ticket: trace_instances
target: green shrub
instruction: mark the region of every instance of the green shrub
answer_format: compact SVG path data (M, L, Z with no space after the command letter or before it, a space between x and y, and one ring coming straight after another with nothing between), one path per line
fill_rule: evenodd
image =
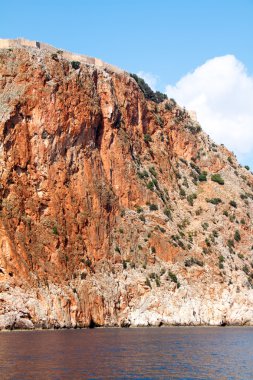
M150 211L154 211L158 210L158 209L157 205L153 204L150 204L149 207Z
M145 177L142 172L138 171L137 174L140 179L144 179Z
M176 104L177 103L172 99L170 99L170 102L166 102L165 105L165 109L168 111L172 111ZM173 100L173 102L171 101Z
M147 143L152 142L152 138L151 137L149 134L144 134L144 142Z
M250 170L250 167L247 165L245 165L245 169L248 170Z
M160 284L160 279L157 275L155 281L156 282L156 286L159 287L160 287L161 283Z
M178 282L178 280L176 274L174 274L174 273L170 271L169 270L168 275L171 281L177 284Z
M233 247L234 249L234 241L231 239L229 239L227 243L228 247L231 248Z
M195 258L191 257L191 258L185 260L185 263L184 263L186 267L190 267L194 265L197 265L203 267L204 265L203 261L199 260Z
M56 226L55 225L52 229L52 233L55 235L59 235L58 230Z
M144 215L140 215L139 218L141 221L145 223L146 219L145 219Z
M121 252L119 247L117 246L116 245L115 250L116 252L120 253Z
M153 181L149 181L147 184L147 188L152 191L154 190L154 185Z
M188 203L192 206L193 206L193 203L196 198L197 198L197 194L195 193L188 195L187 198Z
M165 208L163 212L164 212L164 214L168 217L166 218L171 219L171 210L169 208Z
M198 179L200 182L207 181L207 172L203 172L199 175Z
M215 174L211 176L211 179L212 181L217 183L221 185L224 185L224 181L222 177L221 178L220 174Z
M71 64L72 68L76 70L80 68L80 62L78 61L72 61Z
M157 174L155 169L153 166L149 168L149 172L155 177L157 177Z
M212 235L213 233L213 237L217 238L219 235L219 234L217 230L213 230Z
M162 118L158 115L155 115L156 117L157 122L162 129L164 125L164 122Z
M222 255L220 255L219 258L219 269L224 269L224 264L223 264L225 260L224 256Z
M229 202L230 206L231 206L235 208L237 208L237 203L233 200Z
M148 277L147 277L145 281L145 285L150 286L148 287L152 288L151 283Z
M206 222L202 223L202 226L204 230L207 230L209 226L210 225Z
M90 259L88 257L85 262L86 266L91 267L92 263Z
M234 239L238 242L241 240L240 232L237 230L236 230L234 235Z
M209 248L211 245L211 244L208 238L206 238L205 241L206 244Z
M219 198L212 198L210 199L206 199L206 202L216 205L219 205L217 204L222 203L222 200Z
M124 259L122 265L123 263L123 269L127 269L127 261L125 260Z
M163 102L166 98L167 100L167 95L162 93L158 91L154 92L144 80L136 75L137 74L130 74L130 75L137 83L139 87L143 93L146 99L151 100L157 103Z

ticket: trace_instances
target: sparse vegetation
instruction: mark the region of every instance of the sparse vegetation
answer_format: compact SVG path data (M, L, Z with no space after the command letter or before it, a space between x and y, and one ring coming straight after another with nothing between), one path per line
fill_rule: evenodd
M153 166L149 168L149 171L151 174L152 175L155 177L157 177L157 174L155 169Z
M212 181L217 183L221 185L224 185L224 179L219 175L221 174L215 174L211 176L211 179Z
M144 134L144 142L147 143L152 142L152 138L151 137L149 134Z
M92 263L90 259L88 257L85 262L86 266L91 267Z
M150 204L149 207L150 211L154 211L158 210L158 209L157 205L153 204Z
M170 99L168 103L167 101L165 104L165 109L168 111L172 111L173 109L174 107L175 109L176 103L174 99Z
M202 172L199 176L198 178L200 182L207 181L207 172Z
M147 183L147 188L152 191L154 190L154 184L152 180Z
M204 262L200 260L199 260L196 258L191 257L191 258L185 260L185 267L190 267L194 265L198 265L198 266L202 267L204 266Z
M197 197L197 194L195 193L188 195L187 198L188 203L192 206L193 206L194 202L194 201Z
M177 288L181 287L180 286L180 284L177 278L176 274L172 273L174 272L168 271L168 275L171 281L175 283L176 285L177 283Z
M220 255L219 258L219 269L224 269L224 263L225 259L223 255Z
M243 270L245 274L249 275L250 270L248 266L248 265L245 264L242 269Z
M165 208L164 210L164 214L166 215L168 219L171 219L171 210L169 208Z
M233 200L232 200L229 202L230 206L231 206L235 208L237 208L237 203Z
M206 222L202 223L202 226L204 230L207 230L209 226L210 225Z
M241 240L240 232L237 230L236 230L234 235L234 239L238 242Z
M80 62L78 61L72 61L71 64L72 68L76 70L80 68Z
M154 92L146 82L141 78L135 74L130 74L130 75L137 83L139 87L143 93L145 98L149 100L151 100L157 103L160 103L167 99L167 95L162 93L158 91Z
M222 200L219 198L212 198L210 199L206 199L206 202L216 205L220 204L221 202L222 204Z
M230 248L234 248L234 240L230 239L227 241L228 248L229 247Z
M58 230L56 226L53 226L52 231L53 234L55 235L59 235Z
M152 288L151 282L150 281L148 277L146 277L145 284L146 285L150 288Z

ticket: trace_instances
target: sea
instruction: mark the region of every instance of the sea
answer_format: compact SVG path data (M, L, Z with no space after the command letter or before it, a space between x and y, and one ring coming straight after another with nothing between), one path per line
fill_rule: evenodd
M253 327L160 327L150 328L105 328L61 330L13 331L0 333L0 380L45 380L114 379L141 379L224 380L253 380Z

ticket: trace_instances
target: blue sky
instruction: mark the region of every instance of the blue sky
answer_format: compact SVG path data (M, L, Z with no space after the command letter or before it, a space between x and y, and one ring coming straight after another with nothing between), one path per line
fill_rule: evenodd
M238 111L238 131L235 123L231 138L229 128L230 121L228 113L230 104L234 108L232 100L232 91L236 91L237 85L232 85L235 75L239 84L247 77L248 85L240 88L239 99L248 99L251 94L251 80L253 76L253 0L124 0L83 0L68 1L64 0L24 1L11 0L2 2L1 11L0 38L22 37L43 41L64 49L97 57L131 72L143 72L144 77L153 79L150 83L157 89L179 97L182 105L197 106L197 114L202 115L204 111L211 115L215 106L216 120L201 118L202 126L216 141L228 144L230 149L234 150L242 163L249 163L253 168L253 103L245 104ZM216 106L212 100L213 92L205 84L205 80L214 68L218 73L215 80L224 72L230 72L230 82L226 81L226 96L221 98L222 88ZM200 81L196 87L206 99L204 103L196 100L198 94L189 94L188 86L194 86L195 81ZM246 132L242 130L247 138L238 143L238 135L243 127L243 123L247 124ZM204 66L206 62L216 57L224 57L215 65ZM180 82L188 73L192 73L192 82ZM199 67L204 73L201 78L193 72ZM217 118L225 107L227 113L224 117ZM252 112L248 115L246 111L252 104ZM217 132L219 121L223 134ZM252 138L252 144L246 149L247 142ZM225 58L229 56L234 57L234 61ZM216 125L212 132L212 123Z

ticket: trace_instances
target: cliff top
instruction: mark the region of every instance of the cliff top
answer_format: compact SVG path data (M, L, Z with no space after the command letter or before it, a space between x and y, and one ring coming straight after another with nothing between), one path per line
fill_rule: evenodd
M21 48L21 47L32 48L43 50L45 50L48 52L61 54L63 58L73 61L79 61L85 64L92 65L118 73L124 73L123 70L113 65L103 62L101 59L87 56L85 55L73 53L62 49L57 48L53 46L42 42L29 40L22 38L15 39L0 39L0 49Z

